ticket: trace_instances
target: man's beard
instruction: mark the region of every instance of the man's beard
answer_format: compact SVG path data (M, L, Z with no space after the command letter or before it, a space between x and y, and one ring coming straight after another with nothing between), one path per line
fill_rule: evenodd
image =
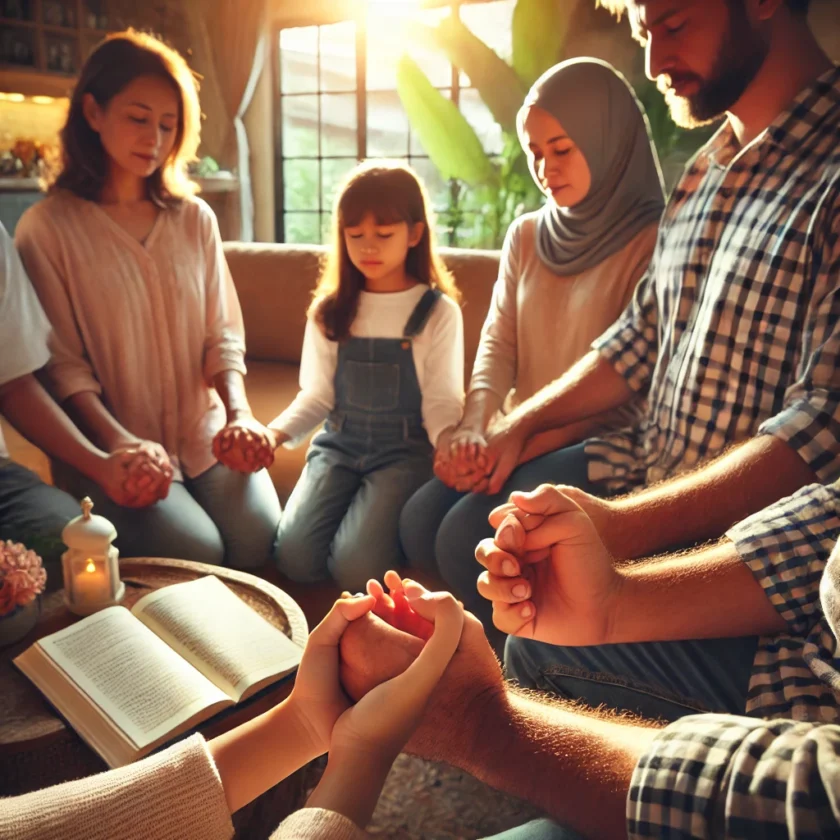
M705 79L691 73L659 76L656 85L665 96L672 118L676 124L684 128L693 128L713 122L728 110L738 101L757 74L767 56L768 46L757 31L751 28L743 7L743 2L730 2L730 26L720 44L709 78ZM677 96L670 86L672 81L696 82L699 87L696 93L686 97Z

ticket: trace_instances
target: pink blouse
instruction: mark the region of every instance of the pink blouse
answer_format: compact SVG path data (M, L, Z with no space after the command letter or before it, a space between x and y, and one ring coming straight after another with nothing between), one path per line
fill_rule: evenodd
M241 310L224 255L215 215L202 199L188 198L177 208L161 211L144 244L134 239L98 205L66 192L46 198L25 212L16 229L16 242L25 266L53 328L48 369L54 395L60 402L86 390L98 394L119 423L138 437L163 444L173 461L177 478L197 476L215 463L211 448L213 437L226 424L225 408L211 381L222 370L244 371L245 342Z

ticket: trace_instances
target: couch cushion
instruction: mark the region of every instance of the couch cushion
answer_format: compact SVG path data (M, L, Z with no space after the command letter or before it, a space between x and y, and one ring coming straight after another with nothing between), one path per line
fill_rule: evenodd
M299 363L307 310L319 274L321 261L327 250L320 246L301 246L225 242L224 249L241 305L246 332L248 358Z

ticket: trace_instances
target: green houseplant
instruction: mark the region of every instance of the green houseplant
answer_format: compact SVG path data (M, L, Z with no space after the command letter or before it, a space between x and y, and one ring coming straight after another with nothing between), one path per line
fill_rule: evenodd
M416 26L411 30L414 37L422 39L444 53L452 64L465 71L503 133L502 154L492 158L484 151L478 135L454 103L435 88L417 64L409 56L402 56L398 67L397 84L399 95L413 130L442 177L451 183L448 206L437 215L448 231L448 243L490 248L500 247L512 218L540 206L544 198L532 179L516 133L516 116L530 86L543 72L562 59L569 25L569 8L554 0L517 0L512 19L510 64L502 59L455 16L445 17L436 27ZM712 129L687 132L677 127L671 119L664 98L653 83L646 80L637 83L637 92L648 113L652 132L666 175L666 184L670 189L683 164L709 135Z
M412 33L442 51L455 66L465 71L503 133L502 153L493 159L486 153L477 134L453 102L438 91L412 59L403 55L398 67L397 88L408 119L425 150L443 178L452 181L449 206L438 216L449 232L449 242L489 248L499 248L507 228L514 217L540 206L543 197L531 177L516 132L516 115L531 84L561 58L567 26L566 17L556 0L518 0L513 13L510 65L468 29L458 17L450 15L435 27L417 27ZM467 229L466 219L474 220Z

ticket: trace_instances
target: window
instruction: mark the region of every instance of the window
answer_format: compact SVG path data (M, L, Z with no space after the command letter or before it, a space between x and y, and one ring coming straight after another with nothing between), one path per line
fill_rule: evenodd
M489 155L501 153L501 131L467 77L432 47L393 36L399 30L376 17L384 12L376 10L368 21L352 20L331 24L284 28L279 31L279 72L280 128L278 140L282 162L281 188L277 197L279 239L292 243L315 243L328 241L332 204L338 184L360 158L387 157L407 160L423 178L439 218L439 237L444 244L471 244L471 228L479 210L458 194L458 185L444 182L412 132L397 93L396 74L398 58L406 51L420 66L438 90L455 101L480 138ZM455 0L449 6L421 11L414 19L432 27L451 11L504 58L509 58L511 22L515 0L498 0L474 5Z

